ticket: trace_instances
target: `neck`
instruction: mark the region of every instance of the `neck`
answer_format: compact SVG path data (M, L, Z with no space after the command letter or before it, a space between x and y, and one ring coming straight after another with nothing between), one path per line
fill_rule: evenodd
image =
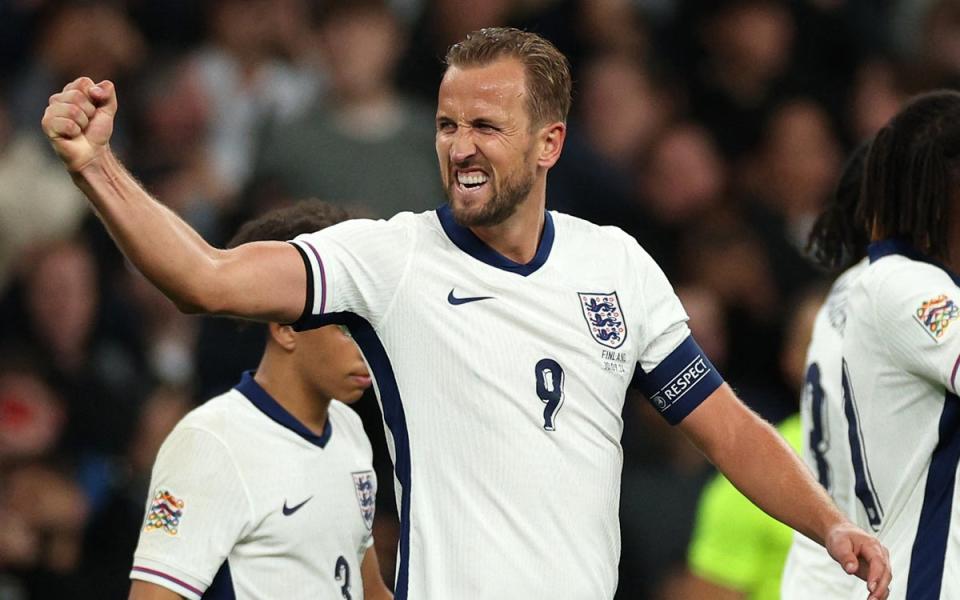
M542 234L545 220L545 178L539 178L533 189L514 214L500 224L487 227L470 227L471 231L486 244L503 256L519 264L527 264L533 259L537 252Z
M294 361L287 355L277 355L282 352L270 347L269 343L255 375L254 379L277 403L315 434L322 435L326 425L328 409L331 399L322 397L318 392L309 386L299 374Z

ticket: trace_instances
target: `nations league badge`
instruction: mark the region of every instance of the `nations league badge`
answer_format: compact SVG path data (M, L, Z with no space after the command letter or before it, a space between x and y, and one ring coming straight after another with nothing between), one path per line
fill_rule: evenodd
M592 293L578 293L580 304L590 332L593 338L602 345L614 349L620 347L626 339L627 331L623 315L616 291L604 294Z
M160 531L172 536L178 535L180 522L183 515L184 501L176 497L166 488L159 488L155 492L145 519L145 532Z
M935 342L940 343L950 324L960 316L960 309L954 301L942 293L941 295L924 302L916 310L914 314L915 319Z
M375 512L375 506L376 486L373 471L365 471L352 473L356 493L361 513L367 529L372 529Z

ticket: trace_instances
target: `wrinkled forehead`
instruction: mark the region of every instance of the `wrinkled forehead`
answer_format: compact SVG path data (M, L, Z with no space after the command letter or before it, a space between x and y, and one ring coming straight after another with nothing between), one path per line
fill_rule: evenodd
M440 86L438 96L438 115L459 120L470 120L483 116L511 117L517 119L527 119L526 106L528 95L526 89L523 65L516 59L502 59L486 65L461 67L452 65L447 69Z

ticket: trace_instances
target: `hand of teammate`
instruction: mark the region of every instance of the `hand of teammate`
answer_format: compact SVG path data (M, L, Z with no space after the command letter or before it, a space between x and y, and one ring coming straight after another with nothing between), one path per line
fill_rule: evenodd
M112 82L105 80L96 84L90 78L81 77L66 85L62 92L52 95L42 120L42 127L57 154L71 173L78 172L107 151L117 107L116 91Z
M870 593L868 600L886 600L889 593L889 586L892 575L888 551L876 538L849 523L841 523L834 527L827 536L825 546L832 558L838 562L848 574L855 575L867 582L867 587Z

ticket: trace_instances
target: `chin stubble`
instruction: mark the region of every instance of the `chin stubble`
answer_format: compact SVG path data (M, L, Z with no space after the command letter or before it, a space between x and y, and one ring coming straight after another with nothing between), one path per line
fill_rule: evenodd
M453 200L453 186L447 189L448 199L455 220L461 227L489 227L501 224L514 214L533 188L534 176L525 174L514 180L505 180L503 186L499 191L495 190L493 196L476 212L470 214L463 210L459 209Z

